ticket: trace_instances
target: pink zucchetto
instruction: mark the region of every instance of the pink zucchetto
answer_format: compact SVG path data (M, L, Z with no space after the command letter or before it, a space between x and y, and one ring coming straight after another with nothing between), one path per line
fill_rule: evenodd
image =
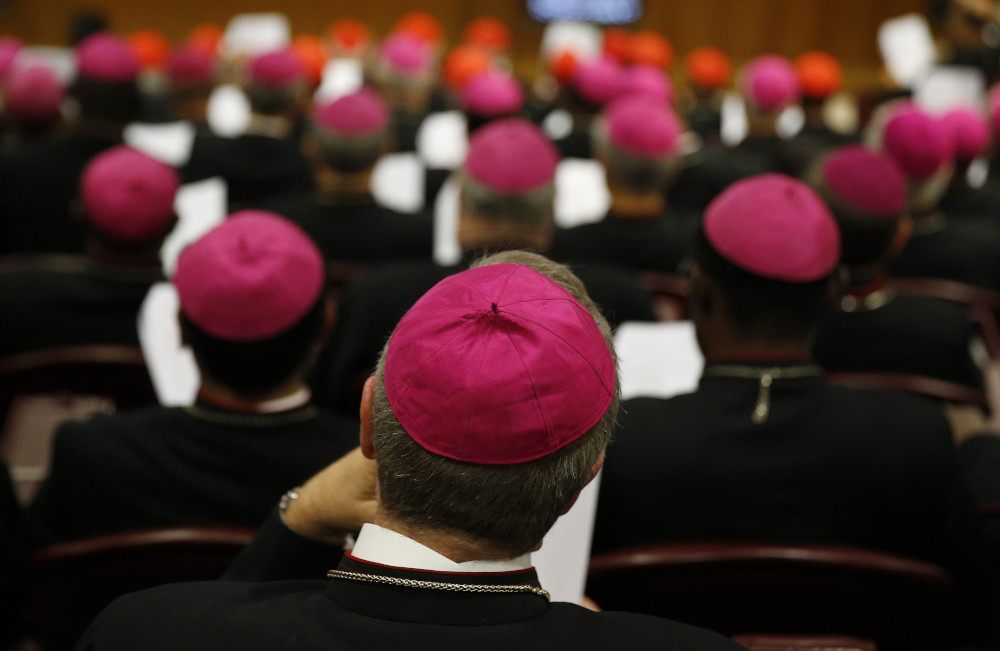
M8 37L0 37L0 81L3 81L13 66L15 59L23 48L23 43L17 38L6 36Z
M76 47L77 77L105 83L122 83L136 81L141 71L140 63L132 49L124 39L105 32L99 32L86 37Z
M641 98L624 98L615 102L606 109L604 116L607 139L610 144L630 154L644 158L657 159L670 155L677 150L679 137L683 130L680 120L666 106Z
M389 339L384 376L386 395L394 416L417 444L434 454L459 461L482 464L518 464L538 459L565 447L591 430L608 410L614 392L615 368L611 352L591 314L560 285L524 265L498 264L476 268L450 276L433 287L404 316Z
M363 88L355 92L341 97L333 101L317 104L312 113L313 123L319 130L343 137L362 137L374 135L383 132L388 126L390 119L390 110L384 101L371 89Z
M258 341L274 337L298 323L313 307L319 299L325 283L325 274L322 256L315 244L297 225L273 213L253 209L235 213L180 254L173 279L180 301L181 311L191 322L210 335L222 339L241 342Z
M889 156L869 149L861 145L850 145L839 148L824 158L821 166L821 181L832 197L854 210L869 216L892 219L900 216L904 209L907 195L905 178L898 166Z
M493 122L478 129L470 139L464 170L472 180L496 192L503 194L521 194L539 189L553 182L559 158L557 149L541 130L530 122L519 118L511 118Z
M654 66L641 64L629 67L624 72L621 90L621 96L639 96L646 97L662 103L672 105L676 98L675 90L669 76L661 69Z
M117 146L99 154L90 161L81 176L80 195L83 210L89 222L104 235L121 242L144 242L163 235L175 222L174 201L181 179L175 169L127 146Z
M951 146L944 126L942 122L913 107L900 109L887 123L882 134L882 147L895 161L909 178L920 181L928 179L935 174L948 159L951 153Z
M575 73L574 87L578 96L586 102L594 106L601 107L619 96L622 92L625 73L621 65L608 57L580 64Z
M777 112L798 101L800 96L800 86L795 68L789 61L777 55L766 55L754 59L743 72L743 92L748 104L761 112Z
M495 71L486 71L471 78L462 88L459 99L462 107L466 113L489 118L515 114L523 108L525 100L524 92L520 84L511 75Z
M719 255L741 269L768 279L793 283L813 282L828 276L837 267L840 254L840 238L837 224L829 209L817 193L801 181L779 174L763 174L733 183L709 204L703 217L703 229L707 240Z
M986 118L981 112L970 108L957 108L949 112L941 118L946 132L950 139L953 158L957 161L968 162L985 153L990 143L990 128Z
M215 59L204 49L191 46L182 46L173 50L169 55L165 67L168 78L174 85L189 86L209 85L215 82Z
M277 50L257 56L250 61L248 70L250 82L261 87L282 90L287 90L305 81L305 71L303 65L291 50Z
M34 65L14 71L7 79L5 85L6 111L21 123L44 124L56 120L61 115L61 107L66 95L66 90L53 71L46 66Z
M409 33L395 33L385 38L380 45L378 53L379 62L391 73L404 77L412 77L427 74L433 66L433 52L428 43Z

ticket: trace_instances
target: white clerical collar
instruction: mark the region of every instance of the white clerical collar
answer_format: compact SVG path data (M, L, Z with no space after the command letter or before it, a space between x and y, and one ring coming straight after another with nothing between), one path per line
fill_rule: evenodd
M391 566L431 571L478 573L520 571L531 567L530 553L509 559L455 562L422 544L394 531L367 522L362 528L350 554L357 559Z

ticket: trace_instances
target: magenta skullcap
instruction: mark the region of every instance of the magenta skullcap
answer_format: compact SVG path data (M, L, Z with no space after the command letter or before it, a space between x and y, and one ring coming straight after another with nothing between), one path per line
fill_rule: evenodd
M784 58L774 55L764 55L753 60L744 71L743 82L743 92L748 103L761 112L776 112L798 101L800 96L799 80L794 66Z
M182 46L171 51L165 67L169 79L175 84L191 86L196 85L208 85L213 83L215 79L215 60L205 49L192 46Z
M826 157L821 166L822 182L831 195L850 208L874 217L891 218L899 217L905 208L907 194L905 177L894 160L884 154L872 151L861 145L849 145L837 149Z
M82 78L105 83L119 83L136 81L141 71L140 64L132 49L124 39L105 32L100 32L91 35L80 41L76 47L77 75Z
M385 38L379 48L379 59L391 71L404 77L415 76L428 72L433 62L433 55L432 50L428 43L409 33L397 32Z
M966 162L970 161L986 152L990 142L990 127L984 115L979 111L969 108L958 108L951 111L941 118L945 129L950 139L953 156L954 160Z
M0 37L0 82L4 79L10 71L17 56L23 47L23 43L18 39L14 37L7 36L5 37Z
M917 180L925 180L934 175L950 156L950 143L942 122L915 108L905 108L896 113L887 123L882 134L883 148L896 162L908 177Z
M299 322L319 300L325 282L324 259L315 244L298 226L278 215L266 211L246 210L235 213L180 254L173 279L184 315L205 332L220 339L245 342L264 340L278 335Z
M662 68L646 64L638 64L625 69L622 87L622 96L643 96L667 104L673 104L676 98L676 92L669 77Z
M783 282L802 283L820 280L833 272L839 262L840 242L838 227L829 209L819 195L803 182L781 174L762 174L733 183L710 203L704 215L703 227L706 238L718 254L739 268L762 277Z
M612 401L616 370L611 352L591 314L561 286L531 268L515 264L498 264L476 268L450 276L433 287L404 315L389 340L384 376L386 395L394 416L414 441L429 452L458 461L482 464L516 464L538 459L554 452L580 438L600 421Z
M583 63L577 69L574 80L574 87L578 95L589 104L600 107L621 95L623 88L625 73L621 65L609 57L606 57Z
M264 53L252 59L249 65L249 75L251 83L261 87L282 90L287 90L305 81L305 71L302 64L292 51L287 49Z
M123 145L111 148L95 156L84 169L80 183L80 195L83 209L90 223L101 232L114 239L125 242L142 242L164 234L175 221L174 200L181 179L175 169L132 148Z
M626 97L615 102L604 113L608 143L628 153L645 158L656 159L669 155L677 149L679 137L683 130L679 120L669 108L644 97Z
M464 111L469 114L491 118L515 114L523 108L525 99L522 87L511 75L495 71L485 71L474 76L463 85L460 94L460 102Z
M363 88L355 92L341 97L333 101L319 104L314 108L312 119L318 129L336 135L350 137L361 137L374 135L383 132L389 124L390 114L388 106L375 92L368 88Z
M559 159L558 151L541 130L530 122L519 118L510 118L493 122L478 129L470 139L468 151L464 165L467 174L475 181L496 192L504 194L520 194L539 189L553 182Z
M6 102L6 110L19 121L26 123L41 124L49 122L59 117L61 106L66 94L64 87L52 70L45 66L35 65L19 69L10 74L5 84Z

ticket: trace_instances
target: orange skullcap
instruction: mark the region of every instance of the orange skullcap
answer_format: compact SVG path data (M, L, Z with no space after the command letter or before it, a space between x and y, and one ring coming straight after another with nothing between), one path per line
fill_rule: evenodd
M169 43L163 35L153 30L139 30L130 34L126 39L143 70L163 68L169 55L170 49Z
M457 91L471 78L487 70L490 66L492 57L489 52L479 45L473 44L465 44L454 48L445 56L442 67L442 76L445 83L451 88Z
M549 67L554 78L562 85L567 85L573 82L580 64L578 57L572 51L566 50L565 51L554 53L549 62Z
M408 33L431 45L437 45L443 42L443 30L439 22L432 16L429 13L416 11L408 13L401 18L397 22L392 31Z
M834 57L822 51L810 51L799 56L794 63L803 95L810 98L819 99L825 98L835 93L841 88L843 80L843 73L840 65Z
M628 61L633 64L642 63L667 68L671 66L675 57L673 46L667 38L655 32L647 30L637 33L631 37L629 46Z
M224 34L223 28L218 25L211 23L205 23L197 26L191 31L187 39L187 44L205 52L214 58L217 55L220 43Z
M291 49L293 53L303 66L307 79L313 84L318 86L321 81L326 62L326 54L322 42L318 37L308 34L296 36L291 43Z
M632 37L629 31L620 27L610 27L605 30L603 36L603 49L604 53L613 57L620 61L626 61L630 55L631 41Z
M718 48L705 46L694 49L685 59L685 70L690 83L708 89L719 89L729 85L732 75L732 66L731 61L727 54Z
M371 31L366 24L359 20L353 19L341 19L332 23L328 29L328 37L336 46L349 51L363 49L373 41Z
M495 52L505 52L509 49L511 40L510 32L506 24L493 16L481 16L475 18L466 25L463 31L463 37L465 41L484 47Z

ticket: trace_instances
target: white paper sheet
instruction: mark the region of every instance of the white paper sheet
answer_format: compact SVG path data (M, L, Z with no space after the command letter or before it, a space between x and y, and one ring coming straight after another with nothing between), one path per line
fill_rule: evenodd
M924 16L914 13L897 17L884 22L879 28L878 41L880 52L888 72L898 85L905 88L911 87L919 79L927 73L936 60L936 50L930 27Z
M181 346L180 329L178 319L179 299L173 285L167 281L152 286L140 309L137 322L139 339L154 388L162 406L190 406L195 402L200 378L191 349Z
M560 161L555 178L555 222L557 226L565 228L602 220L610 208L611 198L607 185L603 165L596 160L567 158Z
M200 182L183 185L178 191L175 201L175 210L178 216L178 223L165 240L159 252L165 275L170 278L176 265L177 258L184 247L198 239L205 233L225 219L227 203L227 188L224 180L218 176Z
M601 54L603 46L603 33L599 26L587 23L567 21L550 22L546 27L543 36L540 50L542 54L546 58L558 52L569 51L574 53L579 59L584 60L594 59Z
M439 191L435 201L434 209L433 258L439 265L451 265L456 264L461 260L462 254L458 239L458 228L460 212L460 186L457 176L453 174L446 179Z
M71 48L46 46L26 46L18 53L15 64L18 68L29 67L35 65L42 65L51 69L62 83L68 85L74 78L76 74L76 65L74 52Z
M914 99L919 105L932 114L942 115L955 108L963 107L978 109L985 106L986 78L979 69L966 66L935 66L914 84Z
M240 14L233 17L226 26L221 45L222 51L225 57L251 56L287 47L291 39L291 28L288 18L284 14L274 12L270 13L254 13Z
M123 135L125 143L138 150L171 166L180 167L186 164L189 160L196 133L194 125L186 120L168 123L157 124L143 123L132 123L126 126Z
M540 584L549 592L553 601L564 601L580 604L584 594L601 473L585 488L571 510L560 518L545 537L541 548L532 554L532 561L538 572Z
M248 98L238 86L231 84L222 84L213 89L208 101L206 112L206 119L211 130L217 135L224 137L236 137L246 132L251 119L251 108Z
M424 167L415 152L401 152L382 156L376 163L372 173L370 189L377 202L382 205L404 213L416 213L424 208Z
M416 134L416 149L419 157L428 168L443 169L456 169L463 163L468 149L467 122L462 111L449 111L432 113L423 120Z
M626 322L618 326L614 341L618 355L622 395L623 400L640 396L665 398L693 391L697 386L704 364L704 359L698 346L693 324L688 320L662 323Z
M339 58L327 62L324 68L321 83L314 96L314 100L324 102L333 101L341 97L352 93L360 89L363 84L363 73L362 64L355 59Z

